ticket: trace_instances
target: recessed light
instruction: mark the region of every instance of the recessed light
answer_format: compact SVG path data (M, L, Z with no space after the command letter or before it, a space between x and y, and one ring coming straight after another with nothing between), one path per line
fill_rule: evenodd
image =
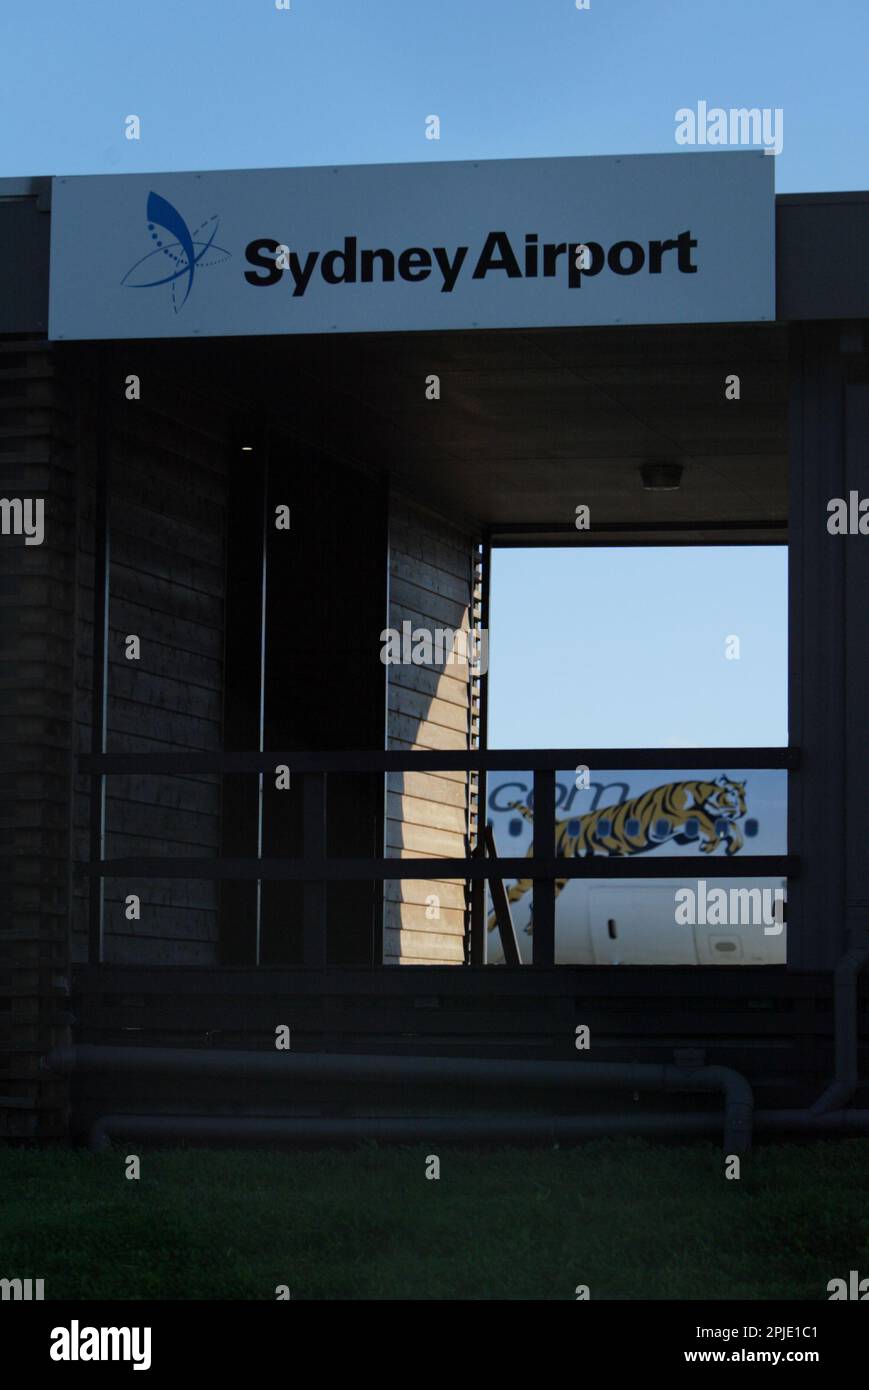
M680 463L664 462L651 462L641 465L640 469L643 487L648 490L677 490L680 486L683 467Z

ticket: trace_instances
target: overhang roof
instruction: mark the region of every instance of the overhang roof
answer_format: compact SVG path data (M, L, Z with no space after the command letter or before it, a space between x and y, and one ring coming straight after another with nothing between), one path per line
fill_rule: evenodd
M787 512L787 327L769 324L398 333L143 342L116 348L118 371L161 372L171 381L215 391L254 426L267 417L284 425L293 438L391 479L395 487L449 515L470 519L499 539L611 544L647 538L657 542L784 541ZM640 465L663 460L683 464L682 486L675 492L644 490ZM592 530L576 532L576 507L591 506ZM739 400L725 398L726 380L739 377ZM426 381L438 376L440 399L427 399Z
M400 333L167 341L136 344L137 355L157 368L183 363L185 373L234 398L240 411L267 411L312 446L380 473L431 506L468 518L501 540L597 543L784 540L787 512L787 322L803 320L869 318L869 192L779 195L776 199L776 323ZM50 184L48 180L0 180L0 333L44 335L47 324ZM639 481L641 463L674 461L684 465L682 486L674 492L646 492ZM592 506L592 532L577 532L572 519L579 504ZM440 378L440 400L427 400L424 383L431 374ZM725 398L725 380L734 374L740 381L739 401Z

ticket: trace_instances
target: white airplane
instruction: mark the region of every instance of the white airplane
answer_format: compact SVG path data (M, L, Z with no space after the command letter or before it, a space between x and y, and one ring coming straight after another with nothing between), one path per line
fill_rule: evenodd
M786 960L785 881L777 878L715 878L714 857L737 855L751 838L750 854L784 854L786 846L786 772L775 770L755 770L700 778L678 771L591 774L586 787L573 772L556 776L556 855L624 857L627 872L631 857L657 852L685 857L685 877L663 879L573 879L556 884L555 961L574 964L784 964ZM503 773L489 776L488 813L499 857L519 857L530 851L533 828L530 773ZM505 880L521 960L532 962L532 882ZM486 959L494 965L505 959L490 899Z

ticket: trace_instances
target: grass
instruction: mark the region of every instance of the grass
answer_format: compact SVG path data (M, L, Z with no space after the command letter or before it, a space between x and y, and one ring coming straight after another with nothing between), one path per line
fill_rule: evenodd
M593 1142L569 1149L476 1151L442 1146L286 1152L177 1149L141 1152L141 1179L125 1179L125 1148L96 1155L74 1150L0 1149L0 1277L44 1278L47 1299L274 1299L276 1285L288 1284L293 1299L574 1299L576 1285L588 1284L592 1299L827 1299L827 1282L854 1268L869 1276L869 1139L761 1146L743 1165L742 1179L726 1181L721 1150L709 1142L666 1145L637 1139ZM439 1181L425 1179L425 1154L434 1148L442 1161Z

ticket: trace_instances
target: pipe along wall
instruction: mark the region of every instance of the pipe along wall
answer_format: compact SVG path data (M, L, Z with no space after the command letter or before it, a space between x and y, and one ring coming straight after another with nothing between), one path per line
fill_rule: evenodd
M718 1093L724 1101L724 1145L726 1154L747 1154L751 1145L753 1102L751 1087L740 1074L729 1068L626 1063L487 1061L462 1058L398 1057L336 1054L257 1052L83 1045L53 1050L46 1060L47 1069L66 1074L86 1072L176 1074L191 1078L231 1078L291 1082L333 1082L512 1086L698 1093ZM591 1116L535 1116L506 1114L501 1116L388 1119L276 1119L115 1115L98 1119L92 1130L92 1144L114 1136L179 1138L348 1139L371 1137L406 1139L437 1134L447 1138L586 1137ZM692 1117L671 1116L673 1133L690 1129ZM602 1132L612 1132L618 1118L606 1120ZM652 1117L659 1126L664 1117Z

